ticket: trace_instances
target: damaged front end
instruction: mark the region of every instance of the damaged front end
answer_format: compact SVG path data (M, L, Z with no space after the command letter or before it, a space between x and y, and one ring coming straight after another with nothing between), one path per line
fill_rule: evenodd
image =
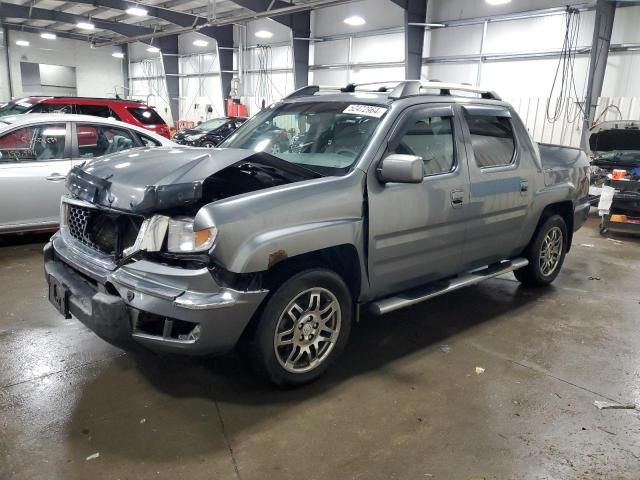
M157 148L139 152L126 152L98 159L81 168L75 167L66 179L70 195L63 198L61 205L61 227L45 248L45 271L51 303L66 317L73 315L107 341L121 346L131 339L155 350L195 354L223 353L233 347L267 293L262 287L260 274L240 274L229 272L216 263L214 253L218 231L213 220L205 226L194 227L194 217L203 206L218 200L254 191L318 177L316 173L280 160L268 154L249 151Z
M194 217L201 207L218 200L276 186L319 177L317 173L281 160L266 153L241 150L203 150L152 149L138 154L134 161L127 161L132 154L118 155L95 161L84 167L73 167L67 178L67 187L72 196L64 200L61 223L75 241L111 257L119 266L136 256L161 257L163 261L192 263L198 266L212 266L208 253L214 245L218 232L214 225L194 230ZM165 155L160 158L158 150L164 150Z

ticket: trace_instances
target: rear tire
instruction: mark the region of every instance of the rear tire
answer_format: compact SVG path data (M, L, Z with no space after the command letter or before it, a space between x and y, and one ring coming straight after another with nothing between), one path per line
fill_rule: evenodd
M243 349L256 373L263 378L280 387L291 387L305 384L321 377L344 349L350 332L353 310L353 304L350 292L342 278L332 271L324 269L313 269L298 273L280 285L270 297L260 315L257 325L249 342Z
M566 224L563 218L556 214L546 219L535 235L532 241L525 251L524 256L530 262L527 266L514 271L515 277L523 284L529 286L546 286L553 282L561 270L566 251L568 237Z

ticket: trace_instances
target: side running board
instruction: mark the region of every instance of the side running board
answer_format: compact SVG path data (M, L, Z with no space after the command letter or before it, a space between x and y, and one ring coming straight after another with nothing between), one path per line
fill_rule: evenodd
M479 283L487 279L511 272L517 269L527 266L529 262L524 258L516 258L511 260L491 265L481 270L477 270L472 272L434 283L424 287L420 287L371 303L370 308L371 312L377 315L382 315L403 308L407 307L461 288Z

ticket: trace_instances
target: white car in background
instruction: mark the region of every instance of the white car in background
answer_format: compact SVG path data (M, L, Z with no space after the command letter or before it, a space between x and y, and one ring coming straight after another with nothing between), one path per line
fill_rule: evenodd
M9 233L52 229L57 227L59 220L59 208L60 198L65 191L65 178L71 168L96 157L129 149L178 145L166 138L139 127L118 121L91 116L66 114L30 114L2 118L0 125L0 221L0 233Z

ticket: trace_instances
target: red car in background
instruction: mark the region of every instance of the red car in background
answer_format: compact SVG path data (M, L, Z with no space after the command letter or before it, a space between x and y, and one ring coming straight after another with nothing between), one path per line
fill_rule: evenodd
M29 113L60 113L81 114L113 119L141 127L149 130L170 139L170 129L154 108L134 100L76 97L55 97L27 97L4 104L0 108L0 119L5 116Z

